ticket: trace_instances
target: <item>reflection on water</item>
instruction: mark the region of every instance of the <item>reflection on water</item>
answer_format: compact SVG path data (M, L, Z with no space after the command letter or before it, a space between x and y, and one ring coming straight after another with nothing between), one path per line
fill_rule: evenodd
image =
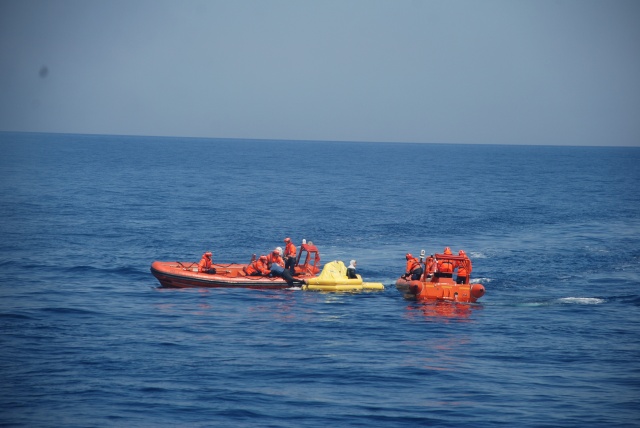
M412 302L407 307L407 314L409 318L415 318L419 316L438 319L447 320L470 321L469 318L473 311L480 310L482 309L482 305L476 304L472 304L444 301L422 301L418 302Z
M416 350L402 363L406 367L413 367L429 371L452 371L457 372L466 370L468 367L468 362L463 357L471 343L471 339L466 335L460 336L436 337L430 337L417 341L406 341L402 343L405 348Z

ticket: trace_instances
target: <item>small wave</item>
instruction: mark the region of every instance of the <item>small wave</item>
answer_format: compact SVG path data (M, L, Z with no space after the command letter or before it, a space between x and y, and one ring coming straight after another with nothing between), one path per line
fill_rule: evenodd
M581 304L585 305L598 304L604 303L607 301L605 299L597 298L574 297L573 297L564 297L566 298L561 298L556 301L560 303L573 304Z
M26 320L30 320L37 319L30 316L25 315L16 313L0 313L0 319L9 319Z
M89 314L98 314L99 312L83 309L74 308L58 307L46 307L41 309L42 311L47 312L66 314L80 314L84 315Z
M108 267L104 267L84 265L78 265L66 268L67 273L75 275L79 275L88 279L91 278L108 276L114 278L141 279L146 279L149 272L147 268L141 269L138 267L127 265L116 265Z
M565 297L556 299L536 301L523 302L519 302L515 303L515 306L524 307L539 307L543 306L564 305L590 305L601 304L606 302L606 300L601 298L575 297Z

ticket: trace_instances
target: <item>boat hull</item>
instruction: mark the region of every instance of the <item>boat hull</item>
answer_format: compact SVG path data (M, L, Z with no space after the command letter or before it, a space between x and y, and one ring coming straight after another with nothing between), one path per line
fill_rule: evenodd
M415 280L411 281L401 277L396 282L396 288L403 293L406 298L417 300L435 300L474 303L485 294L485 287L481 284L457 284L450 278L432 278L426 281Z
M196 287L219 288L285 289L290 287L284 279L278 277L248 276L244 273L243 268L247 266L243 264L214 264L213 266L216 270L216 274L202 273L198 272L197 263L189 262L168 262L156 261L152 263L150 270L152 274L158 279L162 287L171 288L192 288ZM302 281L306 276L296 277L296 280Z

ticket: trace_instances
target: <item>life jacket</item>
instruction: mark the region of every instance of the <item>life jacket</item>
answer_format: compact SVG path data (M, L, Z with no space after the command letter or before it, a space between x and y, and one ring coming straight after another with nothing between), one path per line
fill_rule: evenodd
M434 257L429 256L426 261L426 269L427 273L432 273L435 271L436 267L436 262Z
M465 260L457 263L458 271L458 276L466 276L470 275L472 268L471 260L467 258L465 258Z
M406 273L410 273L415 269L421 267L421 265L419 259L415 258L410 258L407 262L406 269Z
M198 271L201 272L205 272L210 269L212 265L212 261L210 257L205 256L204 254L198 265Z
M296 255L296 246L290 241L286 244L284 252L286 258L287 257L295 257Z
M267 256L268 260L268 263L272 264L274 263L284 267L285 265L284 261L280 255L274 252L272 252Z
M443 259L445 260L439 260L438 263L438 270L439 272L448 273L452 273L454 269L454 264L451 260L447 259Z
M261 260L257 259L245 268L245 272L249 275L252 275L256 273L261 273L259 274L265 275L269 274L269 271L266 264Z

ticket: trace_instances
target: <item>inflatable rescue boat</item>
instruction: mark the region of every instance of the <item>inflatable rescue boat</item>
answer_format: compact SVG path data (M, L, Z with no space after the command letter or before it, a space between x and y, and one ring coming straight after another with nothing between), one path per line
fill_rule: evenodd
M252 276L246 274L245 270L248 264L230 263L231 264L212 263L215 273L204 273L199 271L197 262L174 262L154 261L151 266L151 272L158 280L162 287L172 288L215 287L269 289L284 289L292 287L282 277ZM306 243L301 245L296 261L293 287L300 286L303 290L318 291L349 292L367 290L384 290L384 284L364 282L359 274L356 279L348 279L344 263L340 261L328 262L320 274L320 256L316 245Z
M272 289L284 289L292 287L281 277L258 276L250 276L245 273L248 264L232 263L228 264L216 263L211 264L216 273L207 273L199 272L198 262L175 262L154 261L151 266L150 271L158 280L162 287L173 288L213 287ZM316 246L312 244L302 244L296 260L294 281L294 285L303 286L305 280L315 277L320 271L320 255Z
M359 274L356 274L357 278L351 279L347 278L347 269L342 261L333 261L325 265L320 275L316 277L304 279L305 284L302 288L303 290L316 291L348 292L374 290L384 290L384 286L382 283L364 282Z
M423 273L419 280L412 280L403 276L396 281L396 288L404 294L405 298L420 300L434 299L438 300L474 303L485 294L485 289L483 285L478 283L470 283L458 284L453 277L453 273L443 273L437 271L437 262L447 261L455 265L468 261L468 257L449 254L434 254L434 263L426 262L423 249L420 257L420 261L423 268ZM467 277L467 282L471 282L469 277Z

